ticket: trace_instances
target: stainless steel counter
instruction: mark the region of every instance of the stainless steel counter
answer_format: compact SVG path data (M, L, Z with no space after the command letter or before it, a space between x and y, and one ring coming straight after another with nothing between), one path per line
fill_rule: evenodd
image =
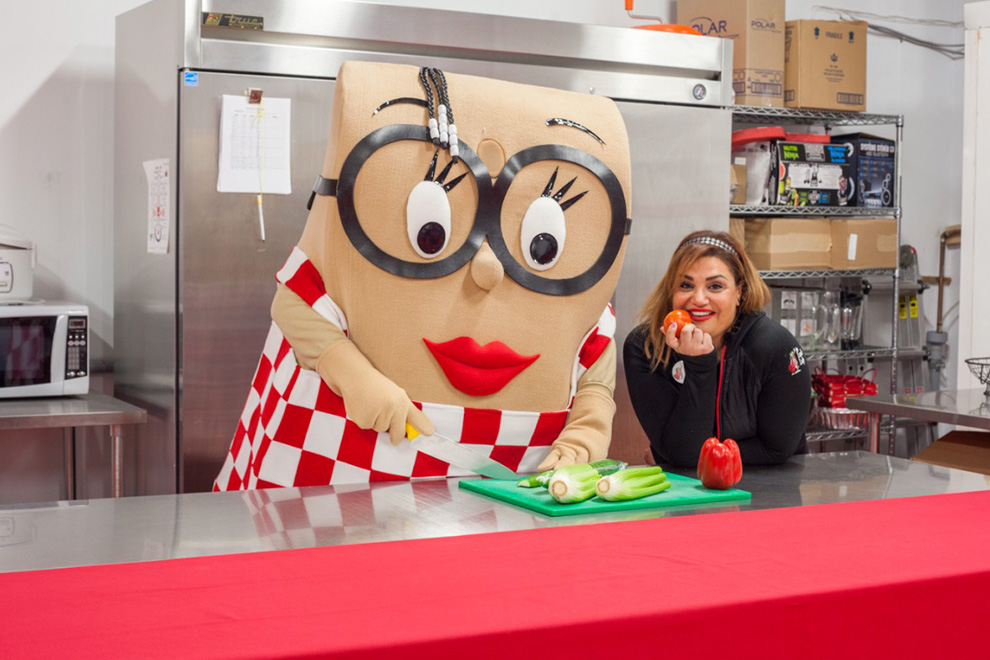
M878 452L879 444L880 415L890 415L927 421L961 425L982 429L990 430L990 401L985 395L983 389L965 389L898 395L882 394L860 397L849 397L846 402L847 408L869 412L869 444L871 451ZM893 454L893 434L887 452Z
M0 507L0 572L103 564L498 532L562 525L604 523L613 521L892 498L990 489L990 477L866 452L845 452L797 456L781 467L747 469L739 487L752 493L752 503L739 506L710 506L685 510L661 509L550 518L459 489L455 480L385 483L368 486L260 490L247 492L183 494Z
M968 426L990 430L990 401L985 397L983 389L967 389L897 395L882 394L866 397L851 397L847 399L847 407L876 413L920 419L929 421Z

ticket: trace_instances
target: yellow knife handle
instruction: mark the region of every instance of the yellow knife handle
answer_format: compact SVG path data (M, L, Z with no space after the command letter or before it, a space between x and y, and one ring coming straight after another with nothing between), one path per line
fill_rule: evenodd
M413 440L415 438L420 434L412 425L407 422L405 426L406 431L406 435L409 440Z

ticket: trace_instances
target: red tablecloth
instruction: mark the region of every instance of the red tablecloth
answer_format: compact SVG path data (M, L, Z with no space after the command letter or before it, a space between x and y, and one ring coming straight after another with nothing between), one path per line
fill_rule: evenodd
M0 657L5 658L369 658L829 658L981 658L990 655L986 632L990 578L990 492L669 518L458 537L5 574L0 575Z

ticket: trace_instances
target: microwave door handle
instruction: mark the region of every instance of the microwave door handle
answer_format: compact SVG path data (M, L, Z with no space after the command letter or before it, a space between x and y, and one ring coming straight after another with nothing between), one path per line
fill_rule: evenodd
M50 382L64 387L66 365L68 318L67 314L59 314L56 319L56 323L52 340L51 365L51 369Z

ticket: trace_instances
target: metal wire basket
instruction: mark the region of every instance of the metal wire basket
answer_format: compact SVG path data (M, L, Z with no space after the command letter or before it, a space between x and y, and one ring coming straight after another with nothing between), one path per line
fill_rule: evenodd
M980 358L971 358L965 360L972 373L982 384L986 385L984 395L990 399L990 357L982 357Z

